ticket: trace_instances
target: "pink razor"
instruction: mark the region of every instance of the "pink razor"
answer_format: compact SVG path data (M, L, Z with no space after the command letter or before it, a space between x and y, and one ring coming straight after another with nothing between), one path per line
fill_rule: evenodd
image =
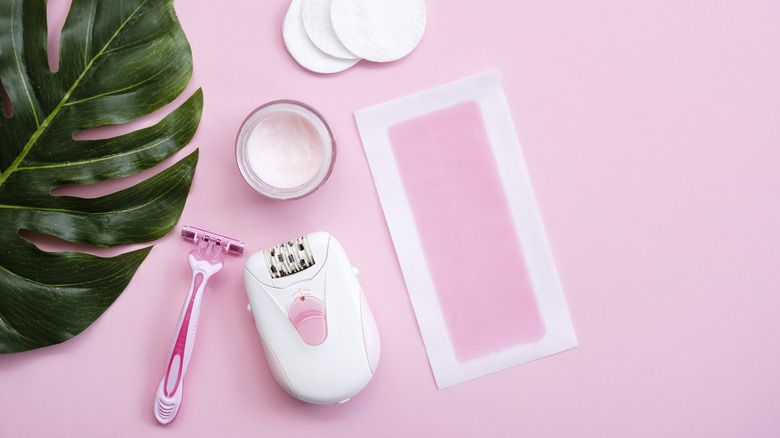
M182 237L193 242L197 246L188 254L188 260L193 276L187 297L182 308L174 338L172 344L166 371L157 389L154 404L154 412L156 420L164 425L173 421L177 414L181 405L183 380L191 355L194 343L203 291L209 278L221 270L223 266L222 252L238 255L243 254L244 244L237 240L197 228L185 226L182 230Z

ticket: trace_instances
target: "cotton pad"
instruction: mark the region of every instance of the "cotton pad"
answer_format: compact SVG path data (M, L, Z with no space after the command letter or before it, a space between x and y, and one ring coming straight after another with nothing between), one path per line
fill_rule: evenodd
M387 62L399 59L410 53L421 40L426 26L426 9L422 0L332 0L331 9L331 20L334 31L341 43L352 53L361 58L376 62Z
M344 47L335 34L331 21L331 4L332 0L303 0L302 17L305 30L309 38L317 48L334 57L353 60L359 58Z
M323 52L312 43L307 34L304 27L302 17L302 12L303 0L293 0L284 19L282 30L284 43L288 51L298 64L311 71L319 73L335 73L345 70L357 63L360 59L352 59L350 60L334 57Z

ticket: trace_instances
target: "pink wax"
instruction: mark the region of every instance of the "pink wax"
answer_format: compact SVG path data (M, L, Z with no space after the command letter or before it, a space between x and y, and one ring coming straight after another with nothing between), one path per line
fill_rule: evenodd
M479 107L475 102L465 102L447 109L415 118L392 127L388 132L392 148L447 328L456 359L463 362L496 353L513 346L538 341L545 333L528 270L515 229Z
M247 142L248 163L260 179L272 186L279 188L291 188L301 186L315 176L322 165L324 154L324 147L322 137L314 125L300 115L292 113L282 113L272 115L260 121L251 132Z

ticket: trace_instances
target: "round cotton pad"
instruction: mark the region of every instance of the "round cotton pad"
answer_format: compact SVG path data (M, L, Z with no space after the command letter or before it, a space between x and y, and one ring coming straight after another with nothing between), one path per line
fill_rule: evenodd
M303 22L306 33L315 46L324 52L332 56L345 59L359 59L354 54L347 50L337 37L333 29L331 21L331 0L304 0L302 14Z
M376 62L387 62L399 59L411 52L421 40L426 24L426 9L422 0L332 0L331 9L331 19L334 31L341 43L351 52L361 58Z
M288 51L298 64L311 71L319 73L335 73L345 70L357 63L359 59L346 60L334 57L327 54L318 49L311 41L305 31L302 18L302 8L303 0L292 0L290 6L283 22L282 32L285 45Z

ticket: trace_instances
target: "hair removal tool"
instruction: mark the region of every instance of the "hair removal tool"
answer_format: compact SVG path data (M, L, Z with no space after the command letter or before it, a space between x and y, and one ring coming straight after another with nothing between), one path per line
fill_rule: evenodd
M188 260L193 276L190 288L179 318L175 336L172 343L166 371L157 389L154 404L154 416L163 425L173 422L181 405L183 380L191 355L194 343L203 291L209 278L221 270L223 266L222 252L241 256L244 248L244 243L231 238L197 228L185 226L182 230L182 237L193 242L197 247L188 254Z
M316 232L256 253L249 258L245 267L245 282L250 305L269 366L278 383L289 393L300 400L317 404L340 403L346 401L365 387L376 371L380 354L380 341L377 326L357 278L357 269L353 268L337 240L325 232Z

